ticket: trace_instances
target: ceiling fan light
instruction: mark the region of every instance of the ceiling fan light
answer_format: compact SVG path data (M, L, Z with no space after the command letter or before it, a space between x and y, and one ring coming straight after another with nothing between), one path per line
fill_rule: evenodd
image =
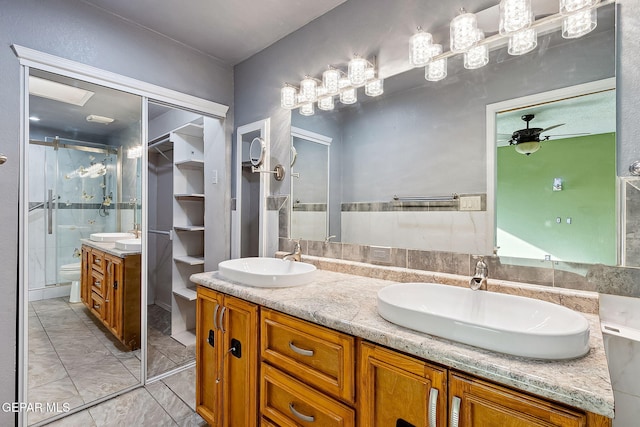
M541 146L540 141L527 141L529 142L524 142L516 144L515 148L516 152L527 155L529 155L539 150L540 146Z

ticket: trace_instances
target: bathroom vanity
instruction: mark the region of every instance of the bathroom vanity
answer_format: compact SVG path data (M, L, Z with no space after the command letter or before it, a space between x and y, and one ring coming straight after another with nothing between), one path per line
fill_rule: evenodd
M198 284L196 410L212 425L281 426L317 425L328 426L517 426L532 425L601 427L610 426L613 415L613 397L597 314L597 295L573 292L562 296L554 295L555 290L541 291L543 299L563 301L573 308L592 313L584 315L591 325L588 355L578 359L562 361L543 361L510 356L457 343L400 327L381 319L376 310L376 292L393 282L373 277L385 277L393 280L413 274L412 270L382 268L366 277L319 269L313 282L304 286L280 289L247 287L225 279L216 272L195 274L190 278ZM456 285L464 277L423 272L426 280ZM363 272L371 266L352 262L343 270Z
M131 350L140 349L141 331L140 300L141 276L141 252L119 250L114 247L114 243L101 243L83 240L82 249L81 278L81 286L80 295L83 302L94 316L103 323L112 334L125 346Z

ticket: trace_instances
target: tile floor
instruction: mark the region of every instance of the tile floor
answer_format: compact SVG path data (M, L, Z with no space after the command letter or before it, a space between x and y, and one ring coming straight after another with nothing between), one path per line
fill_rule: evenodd
M68 403L73 408L95 400L138 383L140 376L140 350L129 351L116 340L82 303L69 303L66 297L31 302L29 314L29 401ZM201 418L194 413L195 401L195 372L192 368L101 404L52 424L68 426L114 426L119 425L144 426L203 425ZM157 306L149 306L149 349L148 353L149 377L168 371L194 359L194 349L185 347L169 337L170 314ZM56 414L38 413L29 413L28 424L36 423ZM135 410L131 407L144 408Z

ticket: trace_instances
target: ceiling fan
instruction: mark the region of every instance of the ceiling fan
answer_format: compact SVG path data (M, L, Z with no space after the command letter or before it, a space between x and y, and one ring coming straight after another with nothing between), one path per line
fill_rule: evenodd
M529 122L535 118L535 114L526 114L521 117L521 119L526 122L526 128L514 131L509 142L510 145L514 145L517 152L528 155L536 151L540 148L540 142L549 139L549 135L545 136L541 138L541 134L550 130L564 125L564 123L553 125L546 128L533 127L529 127Z

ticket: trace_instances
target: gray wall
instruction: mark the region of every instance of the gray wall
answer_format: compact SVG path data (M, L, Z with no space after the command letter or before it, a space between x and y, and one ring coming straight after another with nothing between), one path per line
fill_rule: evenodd
M245 124L271 115L271 154L284 164L288 156L290 113L279 106L279 91L284 82L297 83L306 74L319 76L328 64L345 65L354 53L370 56L377 55L382 78L407 70L408 40L418 24L428 29L445 27L455 12L450 4L433 0L388 2L381 0L349 0L296 32L284 38L235 67L235 116L237 124ZM465 167L465 173L455 173L455 182L461 182L464 189L457 186L451 191L486 191L485 121L484 104L490 103L583 82L613 76L611 50L605 52L603 57L593 58L588 46L592 43L599 44L601 40L592 36L581 40L577 48L562 44L551 49L553 37L541 37L537 50L520 58L493 55L490 65L480 70L456 72L455 60L451 61L450 76L443 81L428 85L428 96L435 100L424 113L435 113L438 119L431 122L432 137L420 135L420 142L438 144L456 144L456 149L438 153L431 162L430 166L453 158ZM619 113L620 144L619 172L622 176L635 156L640 158L640 150L633 135L640 131L640 123L629 110ZM634 14L640 6L640 0L625 0L619 8L622 31L619 35L621 49L637 49L640 27ZM634 69L640 61L634 56L622 59L617 76L621 88L619 96L623 105L637 106L640 89ZM549 55L552 64L559 64L570 50L576 60L560 72L550 73L540 55ZM361 115L363 121L372 122L376 107L358 104L350 109L352 115ZM495 2L469 0L457 5L475 11L494 6ZM273 194L288 194L289 179L271 186ZM400 117L397 126L416 124L421 118ZM352 143L344 133L341 143L345 154ZM400 192L396 182L384 188L386 193ZM435 181L438 189L446 190L450 187L446 181ZM450 137L442 138L442 134L450 135L452 129L457 130L455 141ZM296 126L304 127L302 120L295 118ZM349 177L341 176L342 183L348 183ZM510 75L506 79L502 74L505 68ZM413 182L415 177L407 176L407 182ZM498 79L494 74L497 70L501 73ZM614 34L608 33L609 43ZM382 163L376 167L389 167ZM445 44L447 39L437 39Z
M0 359L3 363L0 369L0 402L16 401L16 369L18 273L18 211L20 116L20 71L18 61L9 46L14 43L182 92L231 106L233 98L232 86L233 82L232 70L220 64L211 58L105 13L98 9L76 0L1 0L0 5L0 66L0 113L3 119L0 123L0 152L9 156L9 161L0 168L0 179L3 189L3 202L0 206L0 233L3 237L0 247L0 270L4 272L0 280L0 333L5 339L4 345L0 346ZM0 412L0 425L12 425L13 414ZM233 125L230 118L228 126Z

